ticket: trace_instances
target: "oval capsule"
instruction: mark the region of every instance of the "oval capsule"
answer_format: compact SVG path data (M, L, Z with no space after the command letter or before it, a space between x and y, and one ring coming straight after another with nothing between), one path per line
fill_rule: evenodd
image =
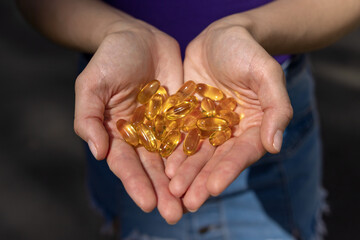
M133 125L123 119L119 119L116 123L116 126L119 132L125 141L129 144L133 146L137 146L139 143L139 138L137 133Z
M151 152L156 152L158 148L158 145L157 140L154 133L153 132L149 127L141 123L136 123L135 126L136 131L139 137L140 142L145 148L147 150Z
M181 88L176 92L176 96L177 94L181 99L182 100L192 95L196 90L197 84L190 80L186 82L185 82Z
M172 95L166 99L162 106L161 112L164 113L169 109L174 106L180 102L180 97L176 95Z
M227 128L221 131L216 131L212 133L209 137L209 142L214 146L218 146L222 144L228 140L231 136L231 129L229 128Z
M194 103L185 101L183 101L167 110L165 114L166 118L170 120L176 120L180 118L182 118L189 114L194 108L195 107Z
M200 130L196 128L192 129L192 131L191 129L185 138L183 145L183 150L186 155L192 155L197 151L200 140Z
M217 117L221 118L225 120L229 123L229 126L234 126L239 124L240 120L240 116L235 112L227 110L220 110L217 115Z
M235 99L231 97L223 99L220 101L219 102L219 106L218 104L219 110L225 110L234 111L237 106L237 103Z
M158 90L160 86L160 82L158 80L155 80L151 81L142 88L139 92L137 96L137 101L142 104L144 104L148 102L151 98Z
M223 130L228 127L229 123L225 120L217 117L212 117L210 118L202 118L197 120L197 127L202 130L207 131L219 131Z
M156 93L156 94L160 94L163 98L163 102L169 97L168 94L167 90L162 86L160 86Z
M196 122L197 124L197 118L194 116L190 114L188 115L183 118L182 119L181 130L185 131L186 132L190 131L190 130L195 128L197 127Z
M162 107L163 99L161 95L159 94L155 94L149 101L146 108L145 115L149 120L152 120L159 114Z
M204 97L201 102L201 108L203 112L207 117L211 117L215 116L216 112L216 106L214 101L209 98L205 97Z
M200 83L198 83L196 88L196 92L203 97L207 97L214 101L219 101L223 99L224 97L224 93L219 89L206 84Z
M144 121L145 117L145 113L146 107L145 105L140 105L142 106L137 107L134 112L130 120L131 123L142 123Z
M161 143L160 147L159 148L159 152L162 157L167 157L171 155L171 154L175 149L179 143L181 138L181 134L179 130L171 130L166 136Z

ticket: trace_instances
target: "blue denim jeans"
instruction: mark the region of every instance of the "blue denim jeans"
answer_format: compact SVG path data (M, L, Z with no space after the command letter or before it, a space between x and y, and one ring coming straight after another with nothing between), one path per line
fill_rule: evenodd
M120 231L118 235L123 239L133 240L138 239L154 240L169 239L185 240L192 239L230 239L261 240L320 239L325 230L321 217L322 212L326 206L324 202L325 195L321 185L321 178L322 158L318 119L314 96L314 84L306 56L297 56L292 58L288 64L283 64L287 82L287 88L294 111L294 116L284 133L283 144L281 152L275 155L267 154L255 164L243 171L240 175L220 196L211 198L195 213L188 213L174 226L168 225L161 217L157 210L150 213L143 213L127 195L120 181L109 169L105 161L96 161L88 150L88 183L93 204L106 218L112 224L115 219Z

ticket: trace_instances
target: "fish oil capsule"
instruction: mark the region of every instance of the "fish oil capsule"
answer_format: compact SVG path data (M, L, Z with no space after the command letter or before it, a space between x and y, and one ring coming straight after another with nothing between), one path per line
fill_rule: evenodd
M153 130L154 128L154 121L152 120L150 120L146 118L144 118L143 124L147 126L149 129Z
M212 117L215 116L216 112L216 106L214 101L209 98L205 97L204 97L201 102L201 108L206 116L208 117Z
M197 121L197 117L194 116L190 114L188 115L183 118L182 117L182 122L180 123L182 123L180 127L182 128L180 129L186 132L190 131L192 129L197 128L197 124L196 126Z
M194 104L194 105L198 105L199 101L198 100L195 96L191 95L193 96L189 96L183 100L189 102L190 102Z
M196 88L196 92L203 97L207 97L214 101L219 101L223 99L224 97L224 95L222 91L217 88L211 86L206 84L200 83L198 83Z
M214 131L209 131L201 130L200 128L200 137L201 139L205 139L209 138L212 133L214 133Z
M160 82L157 80L153 80L144 86L140 91L137 96L137 101L142 104L143 104L147 103L150 99L158 90L160 86Z
M222 131L216 131L211 134L209 138L209 142L214 146L218 146L222 144L228 140L231 136L231 129L229 128L227 128Z
M191 129L185 138L183 146L183 150L186 155L192 155L197 151L200 140L200 130L196 128L192 129L192 131Z
M160 147L159 148L159 152L162 157L167 157L171 155L171 154L175 149L179 143L181 138L181 134L179 130L171 130L166 136L161 143Z
M177 94L181 99L182 100L193 94L195 94L194 93L196 89L196 82L195 84L192 80L185 82L181 88L176 92L176 96Z
M154 120L154 132L157 139L160 139L166 128L167 123L166 119L167 120L163 115L157 115Z
M235 99L231 97L223 99L220 101L219 100L219 104L218 106L220 110L225 110L234 111L237 105L237 103Z
M153 152L157 151L158 147L157 144L157 140L153 132L149 127L144 124L140 123L136 123L135 126L135 128L141 143L145 148L148 151Z
M167 90L162 86L160 86L156 93L156 94L160 94L162 96L163 100L163 102L169 97L168 94Z
M139 138L137 133L135 129L132 124L123 119L119 119L116 123L116 126L121 135L125 141L129 144L133 146L137 146L139 143Z
M146 106L144 105L140 105L142 106L137 107L134 112L130 120L131 123L142 123L144 121L145 115Z
M162 106L161 112L164 113L169 109L174 106L180 102L180 97L176 95L172 95L166 99Z
M202 118L197 120L197 127L202 130L209 131L221 131L228 127L228 123L226 120L216 117L212 117L210 118Z
M159 94L155 94L149 101L146 108L145 115L149 120L153 120L160 111L162 107L163 99L161 95Z
M179 127L179 122L177 121L170 121L166 119L167 120L166 123L166 127L161 136L161 139L164 139L169 132L173 130L177 130Z
M180 118L184 117L190 113L194 108L195 107L194 103L185 101L183 101L172 107L166 111L165 115L168 120L176 120Z
M240 120L240 118L238 114L232 111L226 110L220 110L217 115L217 117L224 119L229 123L229 126L234 126L239 124Z

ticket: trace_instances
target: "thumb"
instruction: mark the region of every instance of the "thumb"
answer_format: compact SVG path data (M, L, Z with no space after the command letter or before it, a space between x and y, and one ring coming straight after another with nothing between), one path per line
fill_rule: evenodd
M262 108L264 112L260 134L262 143L266 150L271 153L278 153L281 149L284 131L292 118L293 114L293 110L290 101L285 85L285 77L281 66L277 63L275 63L270 71L266 71L270 74L264 74L259 90L259 97Z
M107 154L109 146L109 137L107 132L103 123L104 117L105 104L100 97L95 94L88 85L86 80L77 78L75 86L75 108L74 129L77 135L87 142L90 149L92 153L97 160L101 160L105 158Z

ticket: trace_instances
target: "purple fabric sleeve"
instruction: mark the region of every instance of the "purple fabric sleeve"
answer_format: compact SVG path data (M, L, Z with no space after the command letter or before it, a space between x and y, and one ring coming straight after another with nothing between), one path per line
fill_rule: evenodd
M173 37L179 42L181 49L182 56L184 56L185 49L188 43L193 39L205 28L214 21L229 15L249 10L271 2L273 0L186 0L176 1L166 0L104 0L109 4L127 13L152 25ZM288 55L282 55L280 56L275 56L275 58L280 64L287 60L290 56Z

